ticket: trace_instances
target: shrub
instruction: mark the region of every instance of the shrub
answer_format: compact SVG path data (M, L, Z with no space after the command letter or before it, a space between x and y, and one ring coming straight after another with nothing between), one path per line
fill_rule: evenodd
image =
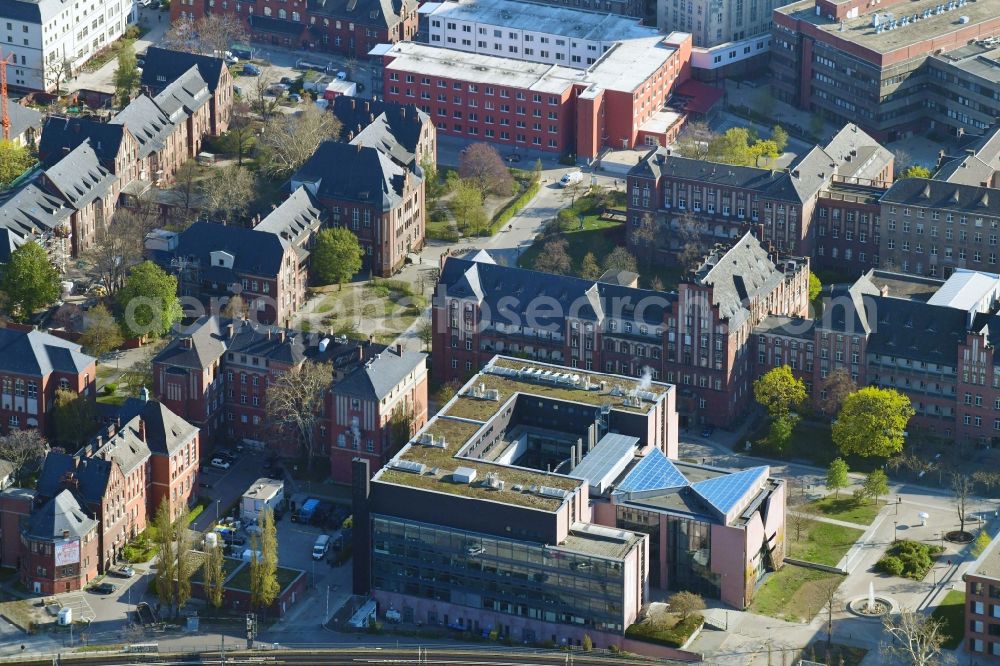
M898 576L902 575L904 567L901 559L895 556L887 555L879 559L875 566L876 570L886 574Z
M104 386L104 392L109 395L115 394L118 388L116 383L109 383Z
M650 620L629 626L625 633L626 637L657 644L677 648L684 644L688 639L703 623L703 617L699 614L693 614L669 627L663 623Z
M135 25L129 25L124 32L125 39L130 40L134 40L139 38L141 34L139 27Z
M889 574L902 576L918 580L922 579L933 564L933 557L943 551L939 546L933 546L910 540L903 540L895 543L887 550L885 555L876 563L876 570Z
M585 634L582 640L582 647L584 651L591 651L593 648L593 642L589 634Z

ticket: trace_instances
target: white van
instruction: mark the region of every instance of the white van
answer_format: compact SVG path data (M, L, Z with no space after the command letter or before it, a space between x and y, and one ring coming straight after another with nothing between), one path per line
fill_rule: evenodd
M312 556L314 560L320 560L324 558L329 548L330 542L330 537L324 533L318 537L314 545Z
M583 173L579 171L567 172L562 178L561 178L559 182L562 187L566 187L572 184L578 183L582 181L583 177Z

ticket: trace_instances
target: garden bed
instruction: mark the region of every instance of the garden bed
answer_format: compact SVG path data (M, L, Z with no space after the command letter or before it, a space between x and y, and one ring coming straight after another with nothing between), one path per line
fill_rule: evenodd
M900 540L891 545L875 565L875 570L885 574L910 578L916 580L922 580L932 567L938 555L944 551L939 545L931 545L911 540Z
M694 613L681 621L677 616L667 613L662 613L654 617L651 617L629 626L625 633L627 638L648 642L675 648L679 648L685 644L695 632L701 628L704 622L703 616Z

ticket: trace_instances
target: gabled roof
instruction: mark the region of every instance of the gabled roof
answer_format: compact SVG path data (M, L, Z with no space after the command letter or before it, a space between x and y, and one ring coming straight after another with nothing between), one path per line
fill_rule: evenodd
M113 164L125 138L126 130L121 124L108 123L92 118L73 118L61 116L50 116L45 123L38 147L39 156L45 166L52 166L79 146L88 141L98 160L103 164Z
M150 98L143 94L134 99L109 122L111 123L125 125L137 140L139 144L139 159L144 158L154 152L161 150L165 147L166 141L175 129L175 125L171 121L169 115Z
M688 481L681 471L658 449L653 449L635 465L633 469L617 484L615 490L619 493L628 493L677 488L689 485Z
M186 115L191 115L211 99L211 89L196 66L191 66L188 70L181 73L158 92L154 98L155 103L165 112L172 122L177 123Z
M373 25L386 28L394 26L400 22L402 16L410 14L416 10L417 4L416 0L307 0L307 6L310 13L333 18L340 18L364 25Z
M214 93L221 81L222 71L226 66L222 58L211 56L172 50L151 46L146 51L141 81L141 85L157 93L164 89L171 82L179 78L193 67L197 69L200 79L206 83L209 91Z
M319 230L327 217L326 210L305 187L299 187L283 202L254 227L255 231L275 234L297 246L302 245L311 236Z
M154 357L153 362L192 369L201 370L209 366L216 361L225 353L226 343L222 333L219 318L213 315L205 315L187 327L186 334L175 337ZM187 346L186 340L190 340L190 346Z
M122 474L126 476L149 459L151 452L150 448L139 432L139 419L135 418L121 426L115 434L102 443L95 449L91 458L82 458L79 466L83 466L90 460L97 458L114 461L120 467Z
M31 514L25 524L25 534L38 539L48 539L55 540L67 537L83 538L92 532L97 526L97 521L92 518L83 510L71 491L65 489Z
M43 124L43 117L41 113L34 109L15 102L10 102L8 106L8 115L10 122L10 134L13 139L21 136L28 130L32 128L40 130Z
M337 96L329 108L342 124L341 140L377 148L390 154L397 163L412 168L415 154L425 123L430 123L429 116L414 105L383 101L366 100L344 96Z
M958 347L966 340L968 312L950 307L929 305L923 302L889 297L873 297L870 318L878 317L876 322L869 321L873 332L869 339L867 352L919 360L956 367L958 358Z
M82 353L80 345L62 339L39 330L23 331L0 327L0 372L39 376L45 376L53 372L62 372L76 374L84 373L97 360L93 357Z
M145 442L150 452L157 455L170 455L179 448L191 441L199 431L197 427L189 423L158 401L132 398L123 405L120 414L127 427L136 430L139 418L143 420L146 438Z
M923 178L908 178L894 182L881 198L882 203L912 206L982 215L1000 216L1000 190L992 188Z
M383 211L392 209L402 201L406 177L420 178L394 161L389 156L374 148L327 140L322 143L316 151L298 170L291 178L293 186L306 185L321 199L338 199L379 205ZM346 170L342 165L348 165L352 167Z
M7 241L19 245L29 238L34 238L63 226L69 229L68 220L74 212L63 198L42 189L36 180L19 189L0 204L0 228L9 230L13 236Z
M769 472L769 466L759 466L692 483L691 488L705 501L725 516L742 501L750 491L758 490L767 479Z
M872 324L868 306L874 304L873 297L879 296L880 290L871 281L870 274L865 274L850 286L836 285L831 289L831 295L818 322L819 329L853 335L864 335L872 332Z
M840 176L873 180L878 179L882 172L894 159L894 154L883 146L854 123L848 123L825 145L825 151L837 164L837 171Z
M290 243L277 234L230 225L226 225L210 222L196 222L179 235L175 255L179 257L193 257L199 259L204 270L212 266L211 255L212 251L224 251L234 256L233 272L264 276L275 276L280 272L285 253Z
M89 139L86 140L45 170L44 175L53 188L73 207L79 210L87 206L96 198L104 196L118 177L103 166Z
M76 462L73 456L59 451L49 451L44 459L36 486L39 496L51 498L58 494L60 485L67 472L75 471Z
M978 186L985 182L995 185L994 180L1000 168L1000 124L995 124L963 156L952 158L945 162L934 176L935 179L972 186Z
M391 348L378 354L362 367L349 374L333 388L337 394L344 394L364 399L379 401L386 397L406 376L426 363L427 355L421 352L412 352L404 351L400 353Z

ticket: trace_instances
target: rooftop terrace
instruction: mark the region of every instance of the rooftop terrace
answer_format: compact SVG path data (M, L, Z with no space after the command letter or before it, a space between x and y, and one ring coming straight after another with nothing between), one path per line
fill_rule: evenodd
M519 394L533 395L596 406L609 405L611 409L648 414L670 387L660 383L651 383L643 393L644 383L631 378L590 372L577 374L565 367L498 356L460 391L373 480L551 511L558 509L565 499L554 494L540 494L542 488L573 492L586 482L569 476L463 457L463 453L478 431L502 410L506 409ZM460 467L475 471L475 478L471 483L457 481L453 474ZM470 389L479 392L484 388L487 395L492 389L500 392L495 400L490 397L477 398L466 395ZM503 490L487 481L487 475L494 473L503 481ZM525 368L532 368L532 379L522 377ZM629 392L636 392L646 398L630 397Z
M844 40L878 53L886 53L1000 17L1000 0L976 0L937 14L932 13L943 5L941 0L917 0L889 6L841 22L816 13L816 0L804 0L777 9L776 11L813 25ZM873 23L873 14L880 15L881 32ZM885 29L887 21L897 21L895 29ZM967 22L961 23L961 17L967 17ZM949 7L946 0L943 7ZM907 24L901 24L905 17Z

